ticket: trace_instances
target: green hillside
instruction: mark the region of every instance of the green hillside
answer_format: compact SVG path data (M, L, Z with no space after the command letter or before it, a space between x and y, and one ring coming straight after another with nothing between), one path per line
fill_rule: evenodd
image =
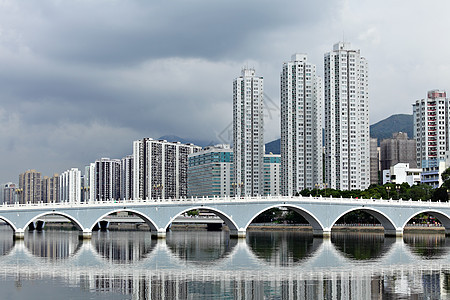
M393 115L370 126L370 136L374 138L378 138L379 142L383 139L392 137L392 133L397 132L405 132L408 134L408 138L413 138L413 115L401 114L396 114L398 115Z

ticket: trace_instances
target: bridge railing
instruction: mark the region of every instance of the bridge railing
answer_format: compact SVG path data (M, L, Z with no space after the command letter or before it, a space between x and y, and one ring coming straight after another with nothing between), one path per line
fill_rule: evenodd
M393 205L412 206L450 206L450 202L445 202L417 201L408 200L378 199L350 198L319 197L307 196L251 196L246 197L185 197L174 199L127 199L98 201L76 202L78 203L64 201L64 202L41 202L21 204L17 203L11 204L3 203L1 208L5 209L10 208L30 208L53 207L78 207L112 205L120 206L125 204L134 205L159 205L163 204L174 205L178 203L186 203L211 204L221 202L249 203L265 201L287 202L285 203L302 201L309 202L347 203L372 204L378 204L385 205L389 203Z

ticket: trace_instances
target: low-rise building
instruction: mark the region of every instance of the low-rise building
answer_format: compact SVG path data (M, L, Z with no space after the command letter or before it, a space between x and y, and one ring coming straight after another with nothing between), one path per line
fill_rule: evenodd
M410 168L409 163L399 163L386 170L383 170L383 184L390 183L398 184L407 183L411 186L421 183L421 177L422 169L416 168Z

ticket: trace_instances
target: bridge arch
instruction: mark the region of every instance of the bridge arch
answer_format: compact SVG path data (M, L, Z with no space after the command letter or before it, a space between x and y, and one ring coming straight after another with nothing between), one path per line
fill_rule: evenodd
M17 227L15 226L13 222L12 222L8 219L2 216L0 216L0 220L5 222L6 223L11 227L14 232L17 230Z
M422 213L428 213L428 214L433 216L439 220L444 227L445 227L446 231L450 231L450 217L446 214L440 211L431 209L425 209L420 211L416 212L409 217L407 218L402 227L404 229L409 221L416 216Z
M228 227L229 227L230 231L237 230L240 228L237 225L228 215L221 211L217 209L212 207L199 205L200 206L194 206L187 209L183 210L178 213L173 217L171 219L166 225L164 228L166 230L175 219L182 214L192 210L196 210L198 209L205 210L213 212L223 220Z
M83 231L84 229L83 225L75 218L72 216L66 213L58 211L50 211L46 212L39 214L28 221L25 225L23 229L26 229L31 223L40 218L49 215L57 215L62 216L70 220L75 226L78 230Z
M281 204L274 205L267 207L266 207L251 217L245 227L245 231L254 219L262 213L273 208L278 208L282 207L290 209L301 215L301 216L307 220L312 227L314 231L317 230L321 231L325 228L324 227L321 222L320 222L316 216L307 210L299 206L290 204L280 203Z
M116 209L108 212L99 217L90 227L91 232L93 230L96 224L104 218L114 213L121 212L130 212L140 217L151 229L151 231L158 231L158 227L152 219L150 218L145 214L139 211L132 209Z
M355 211L363 211L371 215L377 219L381 224L384 228L386 230L396 230L396 228L395 224L391 219L391 218L381 211L374 208L361 206L359 207L352 208L339 215L330 225L330 228L332 228L340 218L349 213Z

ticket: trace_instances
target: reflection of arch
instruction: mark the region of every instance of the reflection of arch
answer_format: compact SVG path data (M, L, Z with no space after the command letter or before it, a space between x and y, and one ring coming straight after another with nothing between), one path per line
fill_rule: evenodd
M66 259L75 255L81 249L82 240L80 241L78 233L74 231L54 231L50 230L41 232L35 231L24 240L25 247L32 256L44 259L55 260Z
M166 230L175 219L182 214L189 211L198 209L205 210L213 212L223 220L228 227L229 227L230 231L237 230L239 229L235 222L227 215L221 211L217 209L206 206L194 206L196 207L191 207L185 210L181 211L172 218L169 222L164 228Z
M151 229L151 231L156 231L159 229L158 228L154 222L148 216L141 212L131 209L116 209L118 210L113 210L105 214L100 217L94 222L90 228L90 230L94 230L93 229L99 221L100 221L104 218L114 213L121 212L130 212L140 217Z
M228 257L232 253L238 242L238 239L232 239L229 235L222 231L208 232L207 235L205 231L172 232L166 236L166 246L171 255L170 256L184 263L192 263L196 265L216 265Z
M450 217L446 214L442 212L434 210L428 210L423 210L415 213L408 218L405 222L402 227L404 230L404 228L410 220L419 214L424 213L428 213L428 214L433 216L439 220L445 228L447 230L445 231L450 230Z
M151 232L135 231L130 232L128 231L123 232L119 231L109 232L103 232L99 231L96 235L96 237L91 240L92 245L98 255L104 260L108 261L109 263L128 264L140 261L149 255L155 247L157 242L153 239L147 238Z
M323 230L324 227L321 223L312 213L305 209L297 206L296 205L282 204L278 204L280 205L275 205L268 207L265 208L261 210L252 217L246 225L245 228L246 230L248 227L254 219L262 213L273 208L277 208L284 207L290 209L299 214L308 221L311 226L312 226L313 230Z
M249 249L259 261L261 261L268 265L284 266L288 266L291 264L299 264L307 261L314 256L323 243L323 239L314 238L312 232L286 231L276 231L272 232L268 231L251 231L247 233L247 245ZM275 257L279 257L276 259L272 259Z
M70 220L78 230L83 231L84 227L82 225L77 219L70 215L66 213L57 211L49 211L51 212L46 212L38 215L29 220L24 227L24 229L28 228L29 225L36 220L42 217L49 215L57 215L62 216Z
M14 232L17 230L16 226L9 220L7 218L0 216L0 220L5 222L6 223L12 228Z
M396 239L391 237L387 237L382 233L377 233L369 232L371 233L351 232L335 232L331 237L331 241L336 250L340 252L343 256L348 258L353 261L367 261L381 258L388 253L392 246L396 241Z
M360 207L356 207L358 208L353 208L346 211L340 215L331 223L331 227L333 227L338 220L345 215L351 212L356 211L363 211L371 215L377 219L381 224L384 228L386 230L396 230L394 223L387 215L380 211L376 209L372 208Z

